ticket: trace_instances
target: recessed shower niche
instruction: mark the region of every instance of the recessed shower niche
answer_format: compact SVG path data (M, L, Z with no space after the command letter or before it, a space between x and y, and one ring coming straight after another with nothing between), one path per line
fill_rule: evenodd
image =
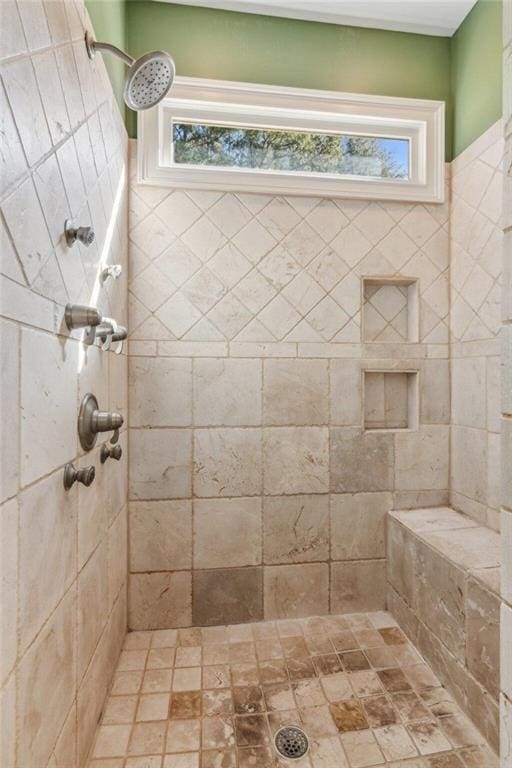
M380 278L369 277L362 280L362 301L363 307L362 330L362 342L406 343L411 342L417 342L419 337L419 323L417 289L417 279L404 277Z
M386 430L414 430L418 428L418 371L374 371L364 370L363 375L363 426L365 431Z

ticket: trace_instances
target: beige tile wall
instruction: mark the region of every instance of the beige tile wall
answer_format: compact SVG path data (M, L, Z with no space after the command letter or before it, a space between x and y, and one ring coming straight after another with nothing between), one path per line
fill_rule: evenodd
M0 763L6 768L76 768L84 764L126 628L127 458L101 466L98 449L84 456L79 449L76 426L79 401L87 391L95 392L102 407L116 409L127 415L127 358L81 345L79 332L68 333L62 321L65 302L96 303L104 314L126 322L126 279L100 287L99 270L104 263L126 263L127 201L126 134L100 57L90 63L83 42L86 14L81 0L0 2L0 164L1 497L1 693L2 725ZM68 216L95 227L97 240L89 249L64 247L62 233ZM94 485L63 491L63 464L96 464L97 476Z
M130 561L129 626L135 629L230 622L383 608L385 599L385 515L390 508L447 503L449 447L448 286L448 205L422 205L183 191L137 185L133 162L130 190ZM418 372L420 387L418 431L363 432L362 371ZM398 290L386 285L380 296L372 290L370 342L361 342L362 277L401 279ZM417 293L420 313L419 341L403 342L407 319L403 301ZM404 292L403 278L418 282Z
M504 232L503 263L504 284L503 297L502 355L501 442L502 457L501 468L502 481L501 486L502 577L501 636L501 750L502 768L512 765L512 5L506 1L503 5L504 57L503 101L505 148L503 198L504 199L502 223Z
M503 129L501 119L452 162L451 256L450 265L451 315L450 313L452 394L451 464L450 495L452 505L480 522L499 530L500 484L499 465L500 439L500 342L502 275L501 253L503 236L500 225L503 179L502 165L503 153Z

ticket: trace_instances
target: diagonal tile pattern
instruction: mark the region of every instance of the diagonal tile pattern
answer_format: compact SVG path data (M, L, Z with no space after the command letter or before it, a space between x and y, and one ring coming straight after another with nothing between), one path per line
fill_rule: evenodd
M216 194L209 196L202 192L162 190L160 195L146 196L141 188L132 184L132 207L137 215L132 218L131 242L147 266L133 274L130 286L131 295L166 326L169 340L210 341L212 325L223 340L234 341L276 342L287 341L357 342L361 339L359 306L354 306L354 285L364 275L416 274L421 263L421 299L427 317L420 341L447 342L448 303L444 296L445 259L439 257L439 242L447 239L447 208L431 210L431 206L311 199L304 201L259 195ZM403 317L394 322L387 320L378 341L401 341ZM160 274L168 296L158 303L158 293L148 296L146 286L150 279L157 286L156 269ZM137 324L131 322L133 338L141 338Z
M452 250L451 276L452 326L452 339L459 341L470 341L493 338L497 335L500 326L501 284L501 246L502 236L500 224L503 175L502 168L503 144L500 121L472 145L470 154L465 152L453 162L451 228Z
M277 768L293 764L279 757L273 746L273 735L282 725L297 724L307 732L311 746L307 756L292 763L301 768L367 768L374 765L401 768L498 768L495 757L388 613L370 613L201 628L128 633L92 752L89 768ZM360 658L356 669L350 660L352 655Z
M502 122L498 121L453 161L451 230L450 235L450 298L451 308L450 323L452 367L452 440L451 446L452 484L451 501L453 506L496 529L500 528L500 481L499 477L500 429L500 340L499 335L501 319L503 234L500 229L502 199L504 146Z

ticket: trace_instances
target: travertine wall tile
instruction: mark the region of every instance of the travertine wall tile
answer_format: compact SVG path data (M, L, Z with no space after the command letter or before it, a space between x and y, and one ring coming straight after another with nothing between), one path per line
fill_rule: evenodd
M498 595L483 588L481 582L469 578L467 586L466 609L466 658L468 668L474 676L494 697L498 698L500 675L500 603Z
M193 577L194 603L193 608L193 625L212 625L236 623L261 620L263 616L263 589L262 585L263 571L261 567L206 570L194 570Z
M262 560L262 523L261 498L217 499L198 499L194 501L194 568L210 569L214 568L259 565Z
M108 592L105 588L108 577L107 541L104 539L80 573L78 578L77 589L77 605L78 609L77 634L77 673L80 682L90 661L104 626L108 618Z
M420 542L416 549L415 577L417 581L416 602L416 610L419 618L443 643L456 657L463 661L465 657L465 645L466 577L464 572L447 559L428 546Z
M77 395L76 374L78 367L78 345L70 339L64 346L57 338L38 331L23 330L21 344L21 452L25 459L21 468L21 483L25 485L66 462L69 457L73 457L77 450L77 435L67 426L76 422ZM49 409L47 405L48 392L52 392L53 407ZM47 435L52 435L52 440L48 442Z
M24 736L17 745L18 762L22 765L46 765L60 730L73 703L76 681L75 677L76 643L75 629L76 595L76 587L71 587L50 620L19 664L18 681L18 714L20 731Z
M485 503L487 491L487 433L483 430L477 430L461 427L452 427L451 434L451 486L452 490L479 503ZM471 512L470 504L467 509L467 514ZM455 506L460 508L460 504ZM466 512L466 509L460 510Z
M130 423L132 427L166 427L189 426L192 422L192 363L189 359L157 358L145 358L130 358L129 392L132 411ZM172 390L172 396L168 395Z
M17 656L18 628L18 586L17 582L18 570L18 504L15 498L0 507L0 524L2 534L0 548L0 565L1 578L0 583L2 610L2 623L0 631L0 638L2 650L0 662L0 680L2 685L14 666ZM1 740L6 742L9 740L5 737Z
M372 560L337 562L331 563L331 582L330 605L332 613L341 613L362 612L364 606L368 606L364 610L384 610L386 606L386 560Z
M191 431L176 429L131 429L130 434L129 470L131 498L139 499L189 498L191 494L191 483L192 469L191 464L192 438Z
M199 426L257 426L262 423L261 408L261 387L262 363L258 360L206 359L197 359L194 363L194 425Z
M449 424L451 412L450 405L450 360L423 360L420 375L420 414L419 419L421 424Z
M340 426L355 426L362 424L362 391L361 364L359 360L330 360L330 409L331 423Z
M62 473L59 471L19 494L19 564L20 638L22 650L28 646L76 577L77 567L76 559L77 537L77 489L73 488L69 494L65 492L62 481Z
M324 563L312 563L297 565L282 565L270 566L264 569L264 619L287 618L294 618L316 614L329 613L329 580L328 565Z
M394 436L390 434L383 434L361 433L360 429L350 428L332 428L330 432L330 490L334 493L350 493L393 490L394 484Z
M171 572L167 571L151 573L132 573L129 578L128 590L129 618L129 629L135 630L154 629L164 629L177 626L189 626L192 622L192 588L190 572L185 571Z
M417 432L405 432L396 434L395 445L395 490L430 489L445 489L448 485L449 430L447 426L436 425L434 426L421 426Z
M286 564L316 561L326 561L329 557L329 495L299 495L284 497L264 497L263 504L264 523L263 554L265 564Z
M263 429L263 441L264 463L263 473L264 493L271 495L307 493L320 493L328 491L329 462L328 455L328 429L319 427L277 427Z
M120 440L124 453L122 461L100 464L100 444L86 455L79 447L76 425L80 401L86 392L96 393L101 409L119 410L127 423L127 355L115 355L81 343L82 332L69 333L64 323L65 303L95 305L102 314L127 326L127 245L128 150L125 129L101 56L89 61L83 41L86 28L93 30L82 0L1 3L1 58L2 62L0 179L1 303L1 360L2 424L0 493L2 538L2 699L6 714L2 729L2 763L11 768L22 766L83 768L126 627L126 552L127 450L124 429ZM64 220L71 217L94 228L97 237L90 248L67 249L63 236ZM64 464L96 466L96 480L90 488L76 486L66 493L62 483ZM114 285L100 281L103 267L121 263L125 275ZM83 706L79 679L85 672L87 707ZM103 661L90 672L99 647Z
M498 396L500 370L493 344L499 338L502 294L506 303L507 290L501 290L502 272L501 254L504 240L499 221L504 200L502 192L504 176L502 169L504 150L502 124L499 120L453 162L451 231L450 236L451 263L450 280L450 327L453 357L451 364L452 378L451 397L452 419L451 463L452 469L452 487L451 502L453 506L495 528L499 527L499 500L495 491L495 465L499 458L495 443L489 451L487 433L500 431Z
M452 420L455 425L484 429L486 425L486 391L485 387L486 377L486 358L465 358L452 360L452 376L453 398Z
M368 493L331 495L330 508L331 538L331 557L335 560L355 560L384 558L386 554L386 523L387 515L392 506L392 497L391 493Z
M326 360L264 360L263 410L263 421L265 425L320 425L328 423L328 369Z
M115 602L126 583L126 578L128 567L128 532L127 527L128 521L128 517L126 508L122 508L117 515L109 528L107 536L108 556L108 602L110 612Z
M262 479L261 446L261 430L254 428L249 429L195 429L194 434L194 494L203 497L256 495L261 493Z
M192 565L192 503L188 501L165 501L131 502L129 506L129 533L130 571L135 572L143 572L190 569Z
M0 497L2 501L16 494L18 486L19 468L19 426L20 414L19 391L19 333L17 325L2 320L0 324L0 342L2 351L1 360L1 383L2 395L0 409L2 428L1 440Z

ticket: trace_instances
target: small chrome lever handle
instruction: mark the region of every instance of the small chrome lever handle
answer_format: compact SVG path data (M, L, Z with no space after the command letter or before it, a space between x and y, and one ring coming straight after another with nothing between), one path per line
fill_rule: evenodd
M90 226L78 226L77 228L71 220L65 220L65 236L68 247L72 247L77 240L87 247L91 245L95 238L95 234L94 229Z
M69 490L76 481L88 487L92 484L95 478L95 467L91 465L77 470L72 462L65 465L64 474L64 489Z
M119 461L122 456L122 448L120 445L116 445L110 448L107 444L103 444L101 450L100 455L100 459L102 464L106 462L110 458Z

